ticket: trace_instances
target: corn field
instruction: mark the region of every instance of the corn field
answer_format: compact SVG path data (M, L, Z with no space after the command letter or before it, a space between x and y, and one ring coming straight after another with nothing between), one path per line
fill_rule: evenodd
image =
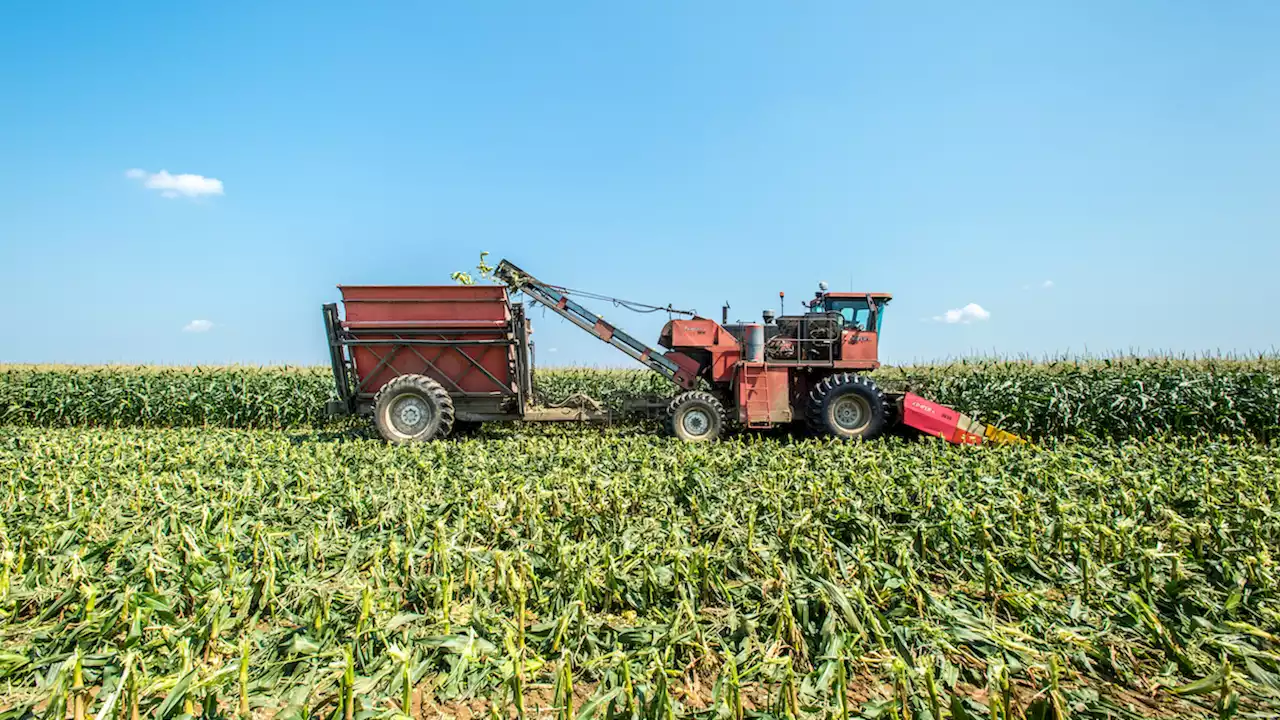
M1105 442L1054 441L1044 447L961 447L889 439L866 444L739 437L711 445L685 444L636 429L506 426L476 436L402 448L326 431L0 427L0 718L381 718L434 716L532 718L867 718L1274 717L1280 710L1280 506L1280 446L1196 439Z
M38 366L0 365L0 423L46 426L92 426L286 428L324 423L324 401L334 392L332 373L325 367L175 367L153 366Z
M1250 360L1226 359L1138 359L1130 358L1039 363L993 361L883 369L874 375L886 387L913 388L930 399L965 410L1001 427L1039 437L1144 437L1157 434L1250 434L1261 437L1275 437L1280 429L1280 360L1264 357Z
M1280 433L1280 360L1269 356L1255 359L1128 359L1034 363L990 361L883 369L871 375L887 389L909 389L1010 431L1038 438L1057 437L1141 438L1156 435L1249 435L1266 440ZM0 424L43 426L294 428L325 425L324 404L333 392L329 368L213 367L209 368L0 366ZM582 393L615 407L631 396L672 396L675 386L648 370L540 369L536 375L537 394L549 403Z
M327 368L0 367L0 720L199 718L358 720L431 717L581 720L779 719L1270 718L1280 714L1280 412L1280 360L1141 360L1035 363L997 361L883 369L874 378L889 389L909 389L1039 440L1036 446L966 447L889 438L866 444L739 434L714 444L683 444L635 424L606 427L499 425L424 445L389 447L352 423L322 416L332 380ZM656 374L628 370L552 369L537 372L538 395L548 403L583 393L614 407L628 398L672 393Z

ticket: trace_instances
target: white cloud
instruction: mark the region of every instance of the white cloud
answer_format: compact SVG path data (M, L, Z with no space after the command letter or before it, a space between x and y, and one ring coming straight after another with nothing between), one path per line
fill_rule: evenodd
M549 354L550 353L554 353L558 352L558 348L553 347L548 349Z
M1053 280L1046 280L1042 283L1041 287L1045 289L1049 289L1055 286Z
M934 321L944 322L950 324L968 324L975 321L987 321L990 317L990 312L986 310L976 303L970 303L960 308L947 310L943 315L933 317Z
M207 332L212 329L213 325L211 321L203 319L193 320L182 328L183 332L198 333L202 333Z
M223 181L195 174L180 174L174 175L165 170L153 174L141 169L135 168L126 171L125 176L131 179L142 180L145 188L161 191L161 195L166 198L189 197L198 197L208 195L224 195Z

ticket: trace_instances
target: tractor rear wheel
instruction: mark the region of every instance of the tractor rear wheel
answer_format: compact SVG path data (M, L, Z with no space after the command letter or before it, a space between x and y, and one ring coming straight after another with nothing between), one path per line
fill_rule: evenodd
M811 391L807 409L806 420L812 430L839 438L869 440L879 436L887 427L889 416L889 406L884 394L870 379L851 373L838 373L823 379Z
M454 411L452 399L440 384L427 376L414 374L399 376L386 383L374 397L374 423L384 439L393 444L404 444L427 441L447 436L454 425Z
M675 397L668 407L670 429L673 435L686 442L703 442L712 441L719 438L725 426L725 414L723 405L713 394L702 391L686 391Z

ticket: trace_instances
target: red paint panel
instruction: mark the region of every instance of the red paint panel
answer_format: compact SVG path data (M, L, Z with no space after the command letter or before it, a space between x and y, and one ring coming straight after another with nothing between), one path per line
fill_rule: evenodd
M506 288L498 286L458 286L339 286L343 299L345 320L350 323L384 323L446 321L494 321L504 324L510 317Z
M736 347L721 349L712 349L711 372L711 378L714 383L726 383L733 380L737 364L741 356L740 351Z
M362 392L375 392L399 374L422 374L437 380L451 394L460 391L482 393L498 392L501 388L468 360L464 353L494 376L506 387L514 389L514 378L510 377L508 357L510 346L489 346L473 345L457 347L425 346L404 346L377 345L353 347L353 355L358 381L365 381ZM467 336L472 339L501 339L502 335ZM390 362L379 368L380 358L386 358L393 350L395 354ZM392 339L388 336L362 335L360 339ZM423 337L440 339L437 334Z
M735 390L739 421L750 427L764 427L791 421L792 417L789 394L789 370L785 368L771 368L762 363L744 363L739 366L739 373Z
M711 380L717 383L727 383L733 381L736 371L736 364L741 356L741 348L736 338L714 321L704 318L671 320L665 325L660 336L660 344L675 351L688 350L710 350Z
M697 377L700 366L698 362L692 358L682 353L674 351L663 353L663 357L677 365L679 369L676 376L675 381L680 385L688 389L693 388L696 384Z
M507 326L507 322L500 320L401 320L397 321L346 321L342 323L343 327L353 330L378 330L410 328L428 330L441 328L457 330L462 329L488 329L501 330Z
M983 436L968 432L973 423L968 417L946 406L928 400L912 393L907 393L903 399L903 412L902 423L917 430L957 444L980 444Z
M842 338L841 357L840 361L836 363L836 367L848 367L862 369L873 369L879 367L878 356L878 337L876 333L867 331L845 331Z
M356 345L351 348L357 378L363 392L374 393L392 378L406 374L422 374L437 380L450 392L497 393L504 387L515 389L511 371L516 356L513 345L480 345L473 341L510 340L511 313L506 288L499 286L339 286L343 296L345 321L342 325L360 341L385 341L389 344ZM455 341L465 343L457 346L421 345L397 345L396 340Z
M864 299L869 295L874 299L889 300L893 297L891 293L883 292L826 292L825 297L833 299Z
M669 323L671 331L671 345L672 349L687 348L708 348L718 344L720 336L724 331L713 321L701 318L686 320L674 320Z

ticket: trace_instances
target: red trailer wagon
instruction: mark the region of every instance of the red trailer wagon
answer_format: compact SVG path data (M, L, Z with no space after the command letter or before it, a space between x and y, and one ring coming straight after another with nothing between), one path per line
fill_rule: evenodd
M340 317L336 303L323 307L338 400L330 403L330 414L372 415L383 436L395 443L448 435L456 422L520 419L530 402L532 364L528 325L521 304L511 304L506 287L489 285L454 286L339 286L346 317Z
M610 421L615 414L591 399L579 396L554 407L534 403L534 348L524 306L511 300L507 286L493 285L402 286L339 286L345 318L335 303L322 306L337 399L327 403L328 414L370 416L383 437L396 444L444 437L460 426L491 421ZM666 410L666 401L635 399L619 410L625 414L655 414Z

